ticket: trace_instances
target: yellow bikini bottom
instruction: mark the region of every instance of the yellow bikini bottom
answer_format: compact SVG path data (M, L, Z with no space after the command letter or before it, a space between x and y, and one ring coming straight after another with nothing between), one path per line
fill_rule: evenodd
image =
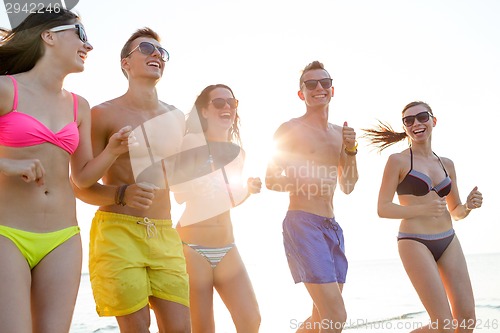
M31 269L32 269L48 254L57 247L62 244L70 238L80 232L80 228L77 226L73 226L52 232L44 233L35 233L0 225L0 236L3 236L11 240L17 247L26 259Z

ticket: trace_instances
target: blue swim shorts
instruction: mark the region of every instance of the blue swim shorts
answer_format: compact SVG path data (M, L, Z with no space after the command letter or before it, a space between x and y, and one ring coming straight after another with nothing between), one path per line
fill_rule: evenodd
M310 213L294 210L296 211L288 211L283 222L283 233L284 245L287 258L291 273L295 282L313 283L317 284L337 282L338 283L345 283L348 265L347 259L345 255L344 240L343 232L340 226L335 220L335 218L327 218Z

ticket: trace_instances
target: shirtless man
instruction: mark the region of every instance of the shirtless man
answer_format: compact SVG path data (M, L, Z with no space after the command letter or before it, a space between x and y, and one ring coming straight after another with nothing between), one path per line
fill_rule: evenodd
M98 184L87 190L75 188L78 197L87 203L100 206L93 219L90 238L89 271L98 314L102 316L116 316L121 332L149 332L150 320L150 304L155 313L160 333L173 332L190 333L188 280L181 242L176 230L172 228L167 171L173 168L167 161L180 150L185 129L184 114L172 106L158 100L156 85L162 76L165 64L169 56L167 51L161 47L158 35L148 27L135 32L125 44L121 52L121 67L129 82L129 89L124 95L96 106L92 110L92 140L94 154L99 154L105 147L110 135L124 124L131 125L137 142L111 166L102 179L104 185Z
M334 92L331 78L321 62L315 61L305 67L300 78L299 98L305 102L306 110L304 115L286 122L279 127L274 136L278 149L267 167L266 186L271 190L289 192L289 208L283 223L283 231L285 250L290 269L295 283L304 283L314 303L312 314L296 332L341 332L347 316L342 296L342 290L347 271L347 261L344 251L344 241L341 227L335 220L333 201L334 191L338 180L341 190L348 195L353 190L358 178L356 159L357 148L355 131L344 123L343 127L328 123L329 103Z

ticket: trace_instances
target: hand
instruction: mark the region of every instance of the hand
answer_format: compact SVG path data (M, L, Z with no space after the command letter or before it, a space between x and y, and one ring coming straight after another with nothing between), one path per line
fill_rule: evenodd
M252 177L248 178L247 183L249 193L252 194L260 193L262 185L261 179L259 177L255 178Z
M28 159L22 160L6 159L2 172L7 176L20 176L26 183L35 182L39 186L44 185L44 179L45 171L41 162L37 159Z
M440 217L445 213L447 209L445 197L442 198L437 198L428 203L426 208L424 209L425 213L426 216L435 217Z
M353 128L349 127L347 121L345 121L343 125L342 132L343 139L342 137L344 147L348 150L353 151L356 149L356 134Z
M483 196L482 198L482 193L478 191L478 187L476 185L467 197L466 203L466 207L470 209L474 209L479 208L482 206Z
M142 182L140 183L132 184L126 188L124 196L124 201L126 205L132 208L141 209L149 209L153 202L155 196L155 192L161 188L151 183Z
M108 144L106 148L110 151L110 153L117 156L127 152L131 146L137 146L138 144L135 137L131 126L125 126L111 136L109 140Z

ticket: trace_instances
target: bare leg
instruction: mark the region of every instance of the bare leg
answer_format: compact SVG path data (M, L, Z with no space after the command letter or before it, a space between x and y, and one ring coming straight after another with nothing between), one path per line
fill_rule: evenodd
M243 262L240 256L238 249L234 246L224 257L214 270L214 285L224 303L230 312L238 333L257 333L259 330L261 319L257 301L255 295L252 285Z
M321 320L319 314L319 313L315 305L313 303L312 315L304 321L304 322L303 326L299 328L296 332L297 333L315 333L319 332L319 324ZM315 323L317 323L315 328Z
M453 331L450 324L453 318L444 286L441 280L437 265L432 255L426 246L414 240L398 240L399 253L405 269L419 297L427 311L430 317L431 325L412 331L421 333L428 332L447 332L452 333Z
M0 311L0 320L2 333L32 333L32 327L30 303L31 272L25 258L11 240L4 237L0 236Z
M475 303L470 279L464 255L457 236L454 239L438 262L438 266L452 308L454 320L457 325L456 333L463 333L472 332L475 326Z
M67 333L70 329L75 304L80 281L82 262L82 248L80 235L78 233L56 248L45 257L32 271L31 304L33 323L33 333Z
M159 329L159 333L191 333L189 308L181 304L161 299L154 297L150 297L150 302L156 316Z
M145 307L135 312L128 315L120 316L116 317L121 333L150 333L149 329L150 325L150 311L149 306L145 306Z
M345 323L347 316L342 296L343 284L333 283L320 284L304 283L313 300L315 307L313 310L312 319L315 325L314 329L318 329L317 331L313 330L310 332L329 333L337 333L341 332ZM316 321L316 316L319 316L318 321Z
M213 271L208 261L197 252L188 246L184 244L184 252L186 260L187 270L189 275L190 293L190 307L191 317L192 333L215 333L215 327L213 307Z

